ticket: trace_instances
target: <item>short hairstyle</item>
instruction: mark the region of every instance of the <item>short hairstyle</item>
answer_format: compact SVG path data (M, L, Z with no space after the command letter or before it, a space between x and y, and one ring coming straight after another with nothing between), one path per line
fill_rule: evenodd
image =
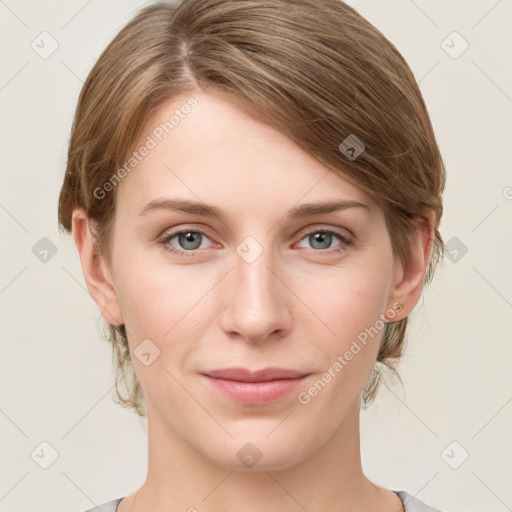
M428 284L444 251L444 244L438 229L443 209L442 194L445 184L445 169L421 92L410 68L395 46L353 8L338 0L184 0L178 6L161 2L142 8L117 34L100 56L87 77L80 94L73 121L65 175L60 193L58 211L59 227L70 234L73 209L82 207L96 223L95 246L110 265L112 231L118 187L104 187L126 163L147 119L165 101L194 90L226 96L257 119L280 131L331 170L369 194L383 210L394 256L405 264L411 255L410 237L415 229L413 219L429 220L425 212L435 212L433 247L424 283ZM133 407L140 416L145 415L144 393L133 371L125 326L106 324L105 338L112 343L116 375L116 402L126 407ZM399 377L395 367L403 352L408 321L407 316L399 321L386 323L375 366L362 395L363 408L374 400L384 365ZM347 140L364 150L357 156L346 153Z

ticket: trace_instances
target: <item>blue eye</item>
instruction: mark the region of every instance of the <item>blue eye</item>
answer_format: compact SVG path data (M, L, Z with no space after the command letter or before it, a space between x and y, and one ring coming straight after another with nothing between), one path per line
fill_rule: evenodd
M317 252L321 252L325 251L330 252L340 252L346 250L348 246L352 245L353 241L345 235L337 231L322 229L316 229L318 230L311 231L307 234L301 240L307 239L313 248L318 250ZM330 247L334 237L339 239L342 242L331 251L332 247Z
M194 229L184 229L166 234L158 241L168 251L179 256L190 257L194 257L197 255L196 251L205 248L202 243L205 239L209 239L204 231L198 227ZM307 239L316 253L338 253L347 250L349 246L353 245L355 241L342 233L337 231L324 229L317 229L307 233L300 241ZM341 243L333 248L331 246L332 242L336 237ZM182 249L176 248L176 245L172 243L172 239L177 239L177 243Z
M177 231L173 233L167 234L159 241L167 251L180 256L193 257L196 255L191 251L195 251L202 247L201 239L206 236L205 232L200 229L197 228L193 229L188 229ZM178 242L185 250L176 249L171 245L171 241L175 238L177 238Z

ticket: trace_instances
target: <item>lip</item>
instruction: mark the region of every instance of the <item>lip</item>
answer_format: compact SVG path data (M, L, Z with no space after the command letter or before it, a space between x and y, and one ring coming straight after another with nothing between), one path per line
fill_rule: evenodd
M221 393L240 403L254 405L261 405L274 402L289 394L300 385L309 374L304 372L276 367L262 369L253 371L245 368L235 367L208 371L202 373L212 387Z

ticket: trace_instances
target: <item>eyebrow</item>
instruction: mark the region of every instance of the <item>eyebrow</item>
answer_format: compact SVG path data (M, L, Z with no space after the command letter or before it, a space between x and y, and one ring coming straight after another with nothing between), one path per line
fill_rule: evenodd
M216 206L194 201L188 200L168 198L155 199L149 203L140 211L139 216L145 215L151 211L160 210L170 210L207 217L216 217L225 222L225 213L223 209ZM352 200L334 201L314 203L305 203L292 208L284 217L289 220L305 218L317 215L353 208L359 208L365 211L369 211L370 207L366 204Z

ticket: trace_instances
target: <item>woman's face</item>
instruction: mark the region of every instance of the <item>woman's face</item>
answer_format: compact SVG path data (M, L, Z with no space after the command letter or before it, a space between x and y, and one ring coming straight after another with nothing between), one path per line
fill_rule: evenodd
M394 260L383 213L367 195L331 171L277 131L246 116L229 103L197 91L167 103L151 116L139 141L136 166L117 186L117 213L114 226L111 274L122 320L126 324L135 372L146 394L151 434L182 441L184 446L226 468L242 470L256 464L255 470L285 469L338 439L355 432L362 392L374 366L386 316L394 321L402 317L393 292L403 272ZM237 367L252 371L273 367L295 371L305 377L264 384L237 383L205 376L215 370ZM303 205L346 201L349 206L322 213ZM198 99L192 108L183 107L191 95ZM177 202L183 209L169 207Z

